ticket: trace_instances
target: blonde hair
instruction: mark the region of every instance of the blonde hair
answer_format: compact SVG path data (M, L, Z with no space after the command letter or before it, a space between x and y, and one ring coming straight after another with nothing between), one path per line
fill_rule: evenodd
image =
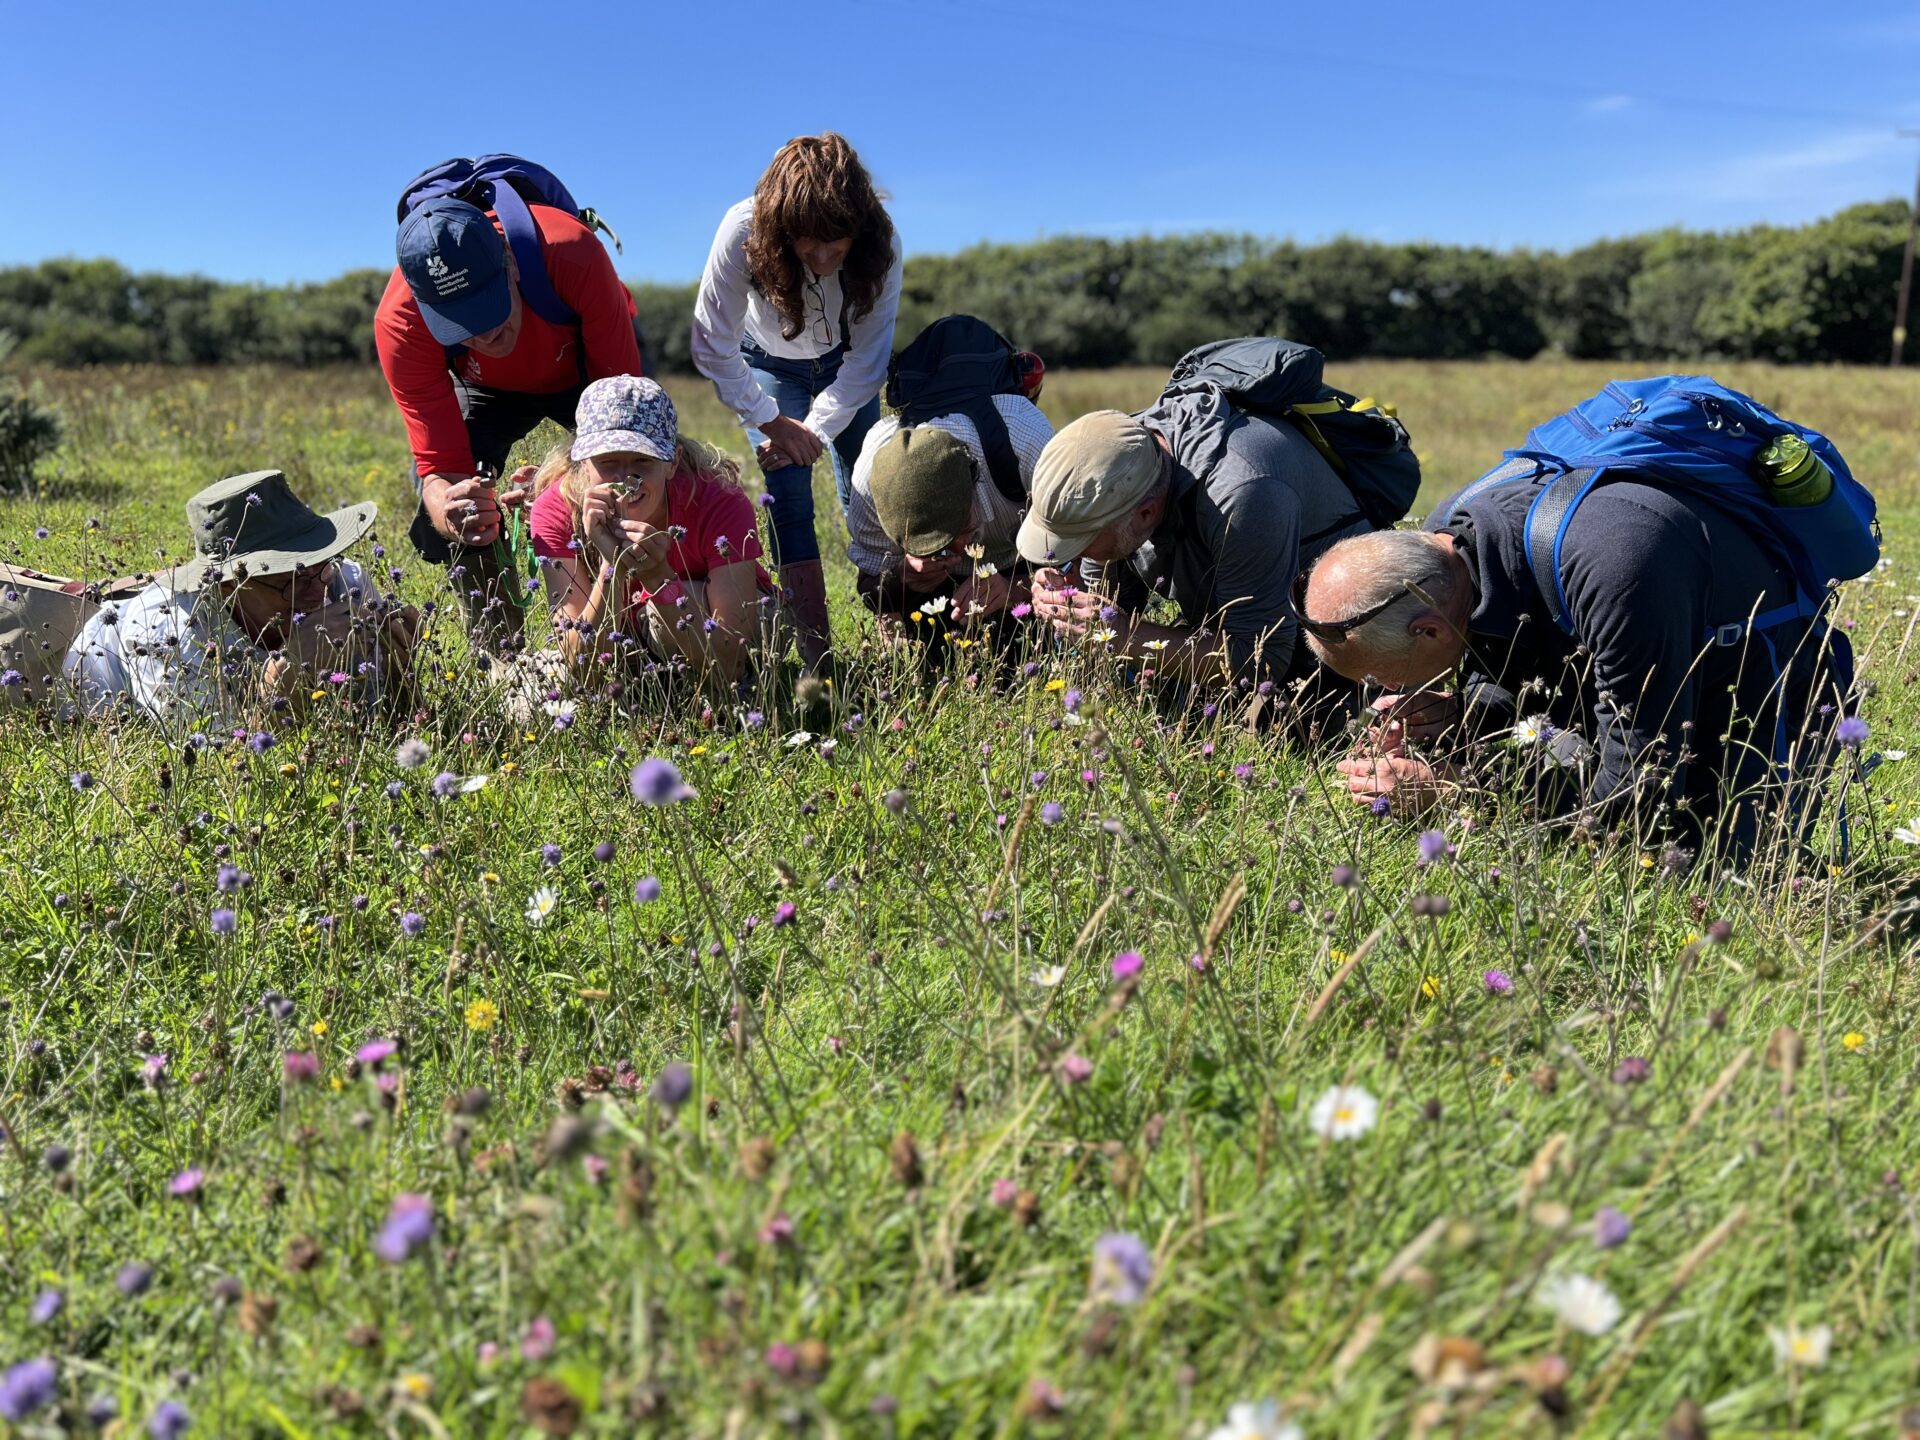
M572 461L568 443L562 443L550 451L537 470L532 482L532 493L536 497L557 482L566 498L576 536L584 543L586 538L581 521L581 512L587 490L592 482L592 469L586 461ZM678 435L672 476L688 475L696 481L704 480L743 491L740 462L728 453L708 443L686 435Z

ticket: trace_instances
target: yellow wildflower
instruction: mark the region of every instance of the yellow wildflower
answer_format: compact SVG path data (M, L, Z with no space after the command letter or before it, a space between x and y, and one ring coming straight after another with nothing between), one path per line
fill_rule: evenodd
M1440 992L1440 983L1436 976L1426 975L1423 980L1421 988L1423 994L1429 998L1436 998Z
M328 1022L323 1019L318 1019L311 1024L309 1028L312 1035L317 1038L326 1036L329 1029Z
M1842 1045L1850 1051L1856 1051L1866 1044L1867 1037L1861 1032L1853 1031L1845 1034L1842 1038Z
M1056 678L1049 680L1044 688L1049 692L1056 692L1064 690L1066 682L1063 678Z
M465 1009L465 1023L469 1029L478 1032L484 1032L492 1029L498 1020L500 1013L496 1003L482 997L470 1003Z
M431 1377L419 1372L408 1372L399 1378L398 1387L415 1400L424 1401L431 1396L434 1386Z

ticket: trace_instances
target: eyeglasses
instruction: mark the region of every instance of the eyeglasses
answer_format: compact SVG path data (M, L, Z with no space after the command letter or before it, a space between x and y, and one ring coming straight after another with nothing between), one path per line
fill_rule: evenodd
M1338 620L1314 620L1307 615L1305 604L1309 573L1304 572L1297 576L1292 587L1291 606L1295 618L1302 627L1318 638L1330 644L1342 644L1352 632L1377 618L1403 598L1402 594L1391 595L1383 601L1355 615Z
M286 600L323 594L335 571L334 561L328 560L316 566L299 566L291 573L278 577L248 578L242 582L244 587L258 589L278 596Z

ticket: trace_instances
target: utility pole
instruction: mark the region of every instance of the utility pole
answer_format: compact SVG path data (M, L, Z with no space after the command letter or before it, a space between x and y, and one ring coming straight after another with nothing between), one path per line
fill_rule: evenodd
M1916 239L1920 237L1920 176L1917 176L1915 196L1909 219L1909 231L1906 243L1896 306L1895 324L1892 337L1891 366L1899 367L1907 338L1907 323L1912 290L1916 245ZM1899 137L1905 139L1920 139L1920 129L1904 129L1897 131Z

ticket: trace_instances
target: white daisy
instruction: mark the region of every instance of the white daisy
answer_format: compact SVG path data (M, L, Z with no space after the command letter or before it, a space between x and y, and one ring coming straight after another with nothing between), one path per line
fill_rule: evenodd
M788 737L785 743L787 747L796 749L811 743L815 736L810 732L803 730L794 733Z
M1778 1364L1790 1367L1819 1368L1827 1364L1832 1344L1833 1332L1830 1326L1822 1324L1805 1329L1792 1324L1785 1327L1766 1327Z
M1879 752L1881 758L1884 762L1889 763L1901 761L1907 758L1908 752L1904 750L1894 749L1886 749Z
M1373 1129L1377 1123L1379 1106L1375 1097L1359 1086L1336 1086L1328 1089L1313 1103L1308 1115L1308 1123L1317 1134L1329 1140L1342 1141L1359 1138Z
M1060 965L1036 968L1029 976L1031 982L1042 987L1051 988L1059 985L1067 972L1067 967Z
M1299 1426L1284 1418L1276 1401L1268 1399L1257 1402L1239 1402L1229 1407L1226 1422L1209 1432L1206 1440L1302 1440L1303 1433Z
M1920 845L1920 817L1916 817L1905 826L1896 827L1893 833L1893 838L1900 843L1908 845Z
M1619 1322L1623 1312L1621 1304L1603 1282L1585 1275L1573 1274L1550 1277L1540 1286L1536 1296L1540 1304L1553 1311L1560 1322L1581 1333L1593 1336L1604 1335Z
M1143 648L1156 652L1166 649L1169 642L1163 639L1155 639L1143 642Z
M574 701L569 699L551 699L546 701L543 707L547 715L557 720L571 720L575 713L576 706Z
M975 542L967 545L964 550L968 557L977 562L982 560L986 552L983 542Z
M990 562L976 560L973 570L974 578L979 579L990 578L999 573L997 566Z
M931 616L937 616L945 612L949 605L949 598L945 596L933 596L919 607L921 613Z
M1532 747L1540 744L1552 734L1552 728L1544 714L1521 719L1513 726L1510 735L1511 742L1518 747Z
M540 887L529 900L525 912L525 916L529 924L538 927L552 914L557 907L559 899L557 892L551 887Z
M471 794L485 788L490 778L488 774L483 773L466 778L459 787L461 794Z

